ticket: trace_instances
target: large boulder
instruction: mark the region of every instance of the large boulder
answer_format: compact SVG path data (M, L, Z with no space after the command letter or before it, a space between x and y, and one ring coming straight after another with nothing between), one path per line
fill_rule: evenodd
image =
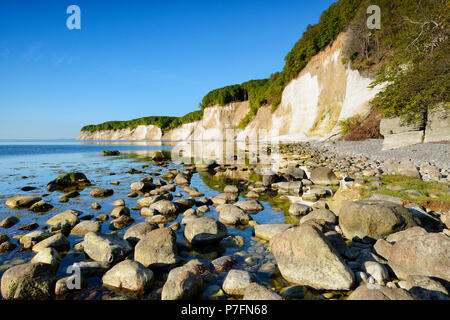
M450 121L449 110L442 105L438 105L437 107L431 108L429 109L427 117L427 121L425 133L424 143L437 142L446 141L450 141Z
M413 215L408 209L389 202L376 201L370 200L361 200L345 203L341 209L339 215L339 225L347 239L352 239L355 237L362 239L366 237L374 239L381 239L393 233L404 230L416 226L419 222L418 218Z
M113 268L106 272L102 278L103 285L110 287L132 291L136 293L144 293L151 285L153 281L153 272L149 269L145 268L143 265L138 262L129 260L125 260L115 265Z
M347 300L416 300L416 298L405 290L398 288L393 288L385 286L370 284L364 284L359 286L356 290L351 293Z
M230 204L221 204L215 209L218 211L219 215L219 220L223 223L233 225L246 225L250 221L251 217L240 208L234 205Z
M176 240L176 236L174 232L171 228L160 228L162 229L157 229L150 232L136 244L134 257L136 261L141 263L146 267L153 269L161 269L170 268L178 262Z
M390 251L388 263L399 279L405 279L410 275L419 275L440 278L450 282L450 238L444 234L432 233L404 238L394 244Z
M429 277L423 276L416 276L408 276L404 284L404 289L408 291L415 296L423 300L450 300L449 292L441 283Z
M204 217L202 218L195 219L186 224L184 231L184 235L187 240L193 245L209 244L210 243L218 242L222 239L228 235L227 229L225 225L211 217Z
M114 234L104 234L96 232L90 232L85 235L83 243L84 252L92 259L96 261L103 262L115 263L122 260L131 253L132 249L129 243L125 240L121 239L118 235Z
M38 262L40 263L26 263L12 267L5 271L1 279L1 293L4 300L18 300L45 299L51 297L54 291L54 287L56 280L55 270L50 264Z
M327 185L339 185L339 180L332 170L330 168L324 167L319 167L321 168L316 168L311 171L310 179L314 184Z
M172 269L169 273L167 280L164 285L162 289L161 298L163 300L192 300L201 297L203 292L204 282L200 273L199 272L197 267L192 265L187 265Z
M316 289L333 290L349 290L353 285L355 277L352 271L345 263L333 247L327 238L315 227L309 224L304 224L298 227L292 228L272 238L270 242L270 247L276 259L280 272L285 279L296 284L308 285Z
M406 146L415 144L422 143L424 138L424 130L423 132L424 123L421 121L417 123L413 123L409 124L403 121L402 121L401 117L395 117L393 118L385 118L381 119L380 126L380 133L384 136L383 145L383 150L395 149Z
M31 207L34 204L42 200L41 199L41 198L34 196L18 196L11 198L6 201L6 206L11 209L22 209Z

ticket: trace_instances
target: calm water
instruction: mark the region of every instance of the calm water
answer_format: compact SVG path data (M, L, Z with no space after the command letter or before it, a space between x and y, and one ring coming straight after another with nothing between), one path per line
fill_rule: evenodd
M8 229L0 228L0 232L9 235L14 243L19 243L14 237L28 232L17 230L20 226L33 222L39 223L40 230L51 216L69 209L82 211L81 217L87 215L109 214L114 207L111 203L117 199L124 199L129 208L137 205L137 198L127 198L130 184L156 172L160 173L173 168L183 170L182 166L169 162L167 167L156 166L152 161L145 157L146 153L156 150L168 150L172 147L158 142L81 142L74 140L56 140L52 141L36 140L0 140L0 221L12 214L20 219L19 223ZM211 252L207 253L193 251L185 241L182 228L176 232L180 258L182 260L197 258L208 264L211 260L220 256L242 251L236 267L245 269L255 274L257 280L269 286L273 286L273 271L262 271L261 266L275 261L265 245L255 240L251 227L242 230L228 227L229 233L243 235L246 241L245 247L240 249L229 249L225 252ZM93 199L89 194L92 186L80 191L80 196L65 203L57 202L62 193L58 192L49 193L45 188L47 183L63 173L72 171L82 171L95 186L114 189L114 196L102 199ZM45 214L38 214L25 210L13 210L6 207L5 202L10 197L26 194L36 194L55 207ZM209 198L222 192L225 182L195 173L190 183ZM89 287L73 297L75 299L106 299L120 294L101 287L101 278L89 278ZM251 217L259 223L285 223L285 216L281 210L272 207L268 202L260 201L265 209ZM19 247L12 252L0 255L0 275L10 266L30 261L34 254L30 251L18 252ZM74 262L85 260L85 255L72 249L62 257L64 258L57 272L57 279L67 276L66 268ZM216 291L222 283L225 273L219 273L216 280L208 283L205 288L205 298ZM156 283L151 292L142 298L147 299L159 299L162 281ZM117 157L103 157L100 152L108 149L120 150L123 154ZM137 223L145 221L138 211L132 211L131 215ZM69 235L72 245L82 240L80 236ZM90 208L92 202L101 203L102 209L97 211ZM213 206L205 215L219 218ZM108 221L102 224L102 232L111 232ZM243 259L250 255L254 257L254 263L246 264ZM130 168L141 170L144 174L128 174ZM20 189L26 186L36 187L36 190L25 192ZM180 192L187 198L182 188L177 188L173 194ZM112 181L121 181L119 186L110 185ZM180 214L176 220L180 222L184 216ZM127 229L117 231L122 236ZM245 200L243 191L239 200ZM227 298L222 295L219 299ZM146 168L141 167L148 164Z

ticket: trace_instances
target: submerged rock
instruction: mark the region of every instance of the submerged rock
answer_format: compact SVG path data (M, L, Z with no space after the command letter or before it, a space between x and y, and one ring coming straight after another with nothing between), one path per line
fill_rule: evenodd
M404 289L406 290L415 296L423 300L450 300L450 297L447 289L439 282L429 277L425 276L414 275L412 276L408 276L406 280Z
M245 244L245 238L239 235L231 235L221 240L219 244L221 248L225 249L230 248L235 249L243 247Z

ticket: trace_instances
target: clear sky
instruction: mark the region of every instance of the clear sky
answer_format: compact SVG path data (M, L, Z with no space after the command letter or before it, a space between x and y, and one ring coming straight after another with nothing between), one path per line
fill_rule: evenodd
M204 95L212 89L249 80L269 77L271 73L282 70L285 57L309 24L317 23L323 10L328 8L333 0L207 0L161 1L121 0L107 1L85 0L0 0L0 139L48 139L75 138L82 126L113 120L126 120L153 115L181 116L197 109ZM66 9L73 3L81 8L81 30L69 30L66 25Z

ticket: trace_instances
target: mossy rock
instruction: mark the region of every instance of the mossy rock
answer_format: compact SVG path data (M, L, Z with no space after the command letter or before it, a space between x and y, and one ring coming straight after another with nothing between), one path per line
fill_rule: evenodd
M66 173L62 175L61 175L52 181L48 183L47 188L48 191L62 190L73 187L77 187L86 185L90 185L90 182L84 174L80 172L72 172L70 173Z
M106 150L102 151L102 156L117 156L121 154L118 150Z
M171 155L170 151L156 151L152 156L152 160L155 161L159 162L169 160L171 159Z

